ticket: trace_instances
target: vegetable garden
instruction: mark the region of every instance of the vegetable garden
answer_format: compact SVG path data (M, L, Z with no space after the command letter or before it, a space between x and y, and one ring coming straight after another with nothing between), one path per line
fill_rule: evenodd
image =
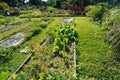
M13 0L7 1L8 0L3 1L1 0L0 5L0 80L120 80L120 49L119 51L120 44L120 38L119 36L120 32L119 28L120 26L119 21L120 23L120 16L119 1L115 1L109 0L103 1L83 0L54 0L48 0L48 2L41 1L37 0L35 1L31 0L25 3L22 1L16 0L16 4ZM116 6L112 4L116 4Z

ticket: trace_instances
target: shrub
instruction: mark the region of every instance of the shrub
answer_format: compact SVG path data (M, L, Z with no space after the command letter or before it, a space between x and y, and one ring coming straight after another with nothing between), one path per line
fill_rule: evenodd
M107 8L105 4L103 3L99 3L99 4L91 6L88 6L86 9L86 14L87 16L92 18L94 22L95 21L100 21L98 22L102 23L102 18L104 14L107 10Z
M117 60L119 60L120 62L120 10L119 9L117 10L113 10L113 11L109 13L109 18L107 18L105 23L106 25L105 29L109 30L108 31L107 36L107 40L110 46L110 49L112 49L112 54L113 52L116 59Z
M0 47L0 63L6 62L7 61L12 58L12 53L13 49L11 48L4 48Z
M55 10L55 8L51 7L49 7L45 10L49 13L53 13Z
M40 34L41 30L37 28L32 30L31 30L29 34L26 35L26 37L25 41L28 41L33 37L39 34Z
M25 76L26 76L24 72L19 73L21 74L14 74L12 78L12 80L25 80Z
M120 21L120 9L115 9L113 8L112 10L111 8L107 14L106 13L104 17L104 21L103 25L104 29L110 30L110 29L116 25L118 25Z
M4 18L4 16L2 15L0 15L0 18Z
M45 28L47 27L47 23L46 22L42 22L40 25L40 27Z
M8 76L8 73L6 72L1 72L0 75L1 80L7 80Z
M9 10L9 8L8 4L4 2L0 2L0 10Z
M32 36L31 34L32 37L38 35L39 34L41 30L39 29L34 29L36 30L32 30Z

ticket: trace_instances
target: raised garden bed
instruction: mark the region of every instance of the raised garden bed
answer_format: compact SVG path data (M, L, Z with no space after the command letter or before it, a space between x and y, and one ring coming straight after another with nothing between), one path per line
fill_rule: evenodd
M24 39L24 33L23 32L20 32L16 33L10 36L10 37L0 41L0 46L5 47L16 46L22 43Z
M27 20L24 20L24 21L11 24L5 25L0 27L0 32L2 32L15 27L18 27L23 24L27 23Z
M38 79L42 80L51 79L58 79L62 80L71 79L75 79L76 77L76 54L75 45L76 39L74 38L77 38L77 34L72 27L69 27L72 25L66 25L62 26L63 25L56 27L56 29L50 32L47 37L45 41L44 39L44 46L41 47L40 45L33 45L31 46L31 50L33 50L33 55L30 59L22 68L17 74L21 74L19 73L24 72L26 75L25 79ZM60 44L58 38L60 38L61 39ZM20 79L20 75L18 75L18 76ZM70 34L67 33L69 32ZM55 33L52 33L53 32ZM59 33L61 34L58 34Z

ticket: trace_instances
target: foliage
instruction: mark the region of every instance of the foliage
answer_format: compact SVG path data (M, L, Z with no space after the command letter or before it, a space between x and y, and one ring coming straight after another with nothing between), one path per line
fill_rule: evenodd
M22 22L20 21L25 19L22 19L18 18L20 17L9 17L1 15L0 16L0 26L3 25L10 24L14 24L18 22Z
M18 32L17 28L18 29L20 30L18 31L22 31L26 33L27 34L34 32L34 30L39 29L40 29L40 33L42 34L39 34L33 37L28 41L26 41L19 46L16 47L16 50L13 50L12 53L12 58L7 62L2 63L1 62L0 67L5 67L9 68L5 71L1 71L3 72L7 72L8 70L8 74L5 74L5 76L3 76L4 78L2 79L6 80L8 79L4 79L5 77L7 78L8 78L7 75L9 75L9 76L13 73L14 73L15 70L19 67L22 62L24 62L24 60L31 54L27 53L29 54L24 54L20 52L22 50L27 47L34 45L36 46L36 43L39 47L41 41L45 38L45 36L49 30L53 29L56 24L59 20L61 18L54 18L56 22L52 23L51 23L47 26L50 26L44 29L44 30L39 27L41 26L38 26L41 21L41 18L35 18L33 19L32 17L31 22L27 22L27 24L23 24L19 27L16 27L7 31L4 32L6 33L2 32L4 33L0 33L1 36L2 34L5 38L4 34L5 35L9 36L10 34L7 33L12 33L12 34L15 32L12 32L13 30ZM35 73L37 73L37 69L35 68L32 70L36 72ZM27 70L28 69L29 72L32 68L31 69L29 68L24 68ZM42 63L41 62L41 60L40 63L37 63L39 64L44 64ZM39 59L40 61L43 57L42 57ZM33 63L36 65L38 64L36 63ZM19 21L17 18L16 21ZM31 42L33 42L32 45L31 44ZM36 56L38 57L38 53ZM27 73L26 71L26 75L27 75ZM39 77L39 72L38 75ZM0 75L0 77L1 76L3 75ZM27 78L26 76L24 77ZM42 33L41 31L42 29ZM38 48L37 46L36 48ZM49 49L48 51L50 51ZM33 62L35 62L34 60ZM39 68L41 68L40 66ZM19 75L18 73L17 75ZM35 75L37 74L33 74ZM32 72L31 73L32 75ZM1 80L1 77L0 78Z
M48 0L48 2L47 2L49 6L51 6L55 8L61 8L61 2L65 1L63 0Z
M23 31L24 29L26 29L26 26L28 28L28 24L26 24L24 26L23 25L18 25L19 27L16 28L16 27L13 27L12 29L6 30L0 33L0 40L4 39L5 38L17 32L19 32L19 31ZM12 19L6 18L5 20L8 21L7 19L9 19L9 22ZM4 24L8 24L6 22ZM16 19L15 19L16 20ZM11 23L11 22L10 23Z
M104 3L99 3L96 5L91 6L91 5L86 8L86 14L87 16L92 18L94 22L95 21L100 21L98 22L102 23L102 18L104 14L107 10L106 4Z
M8 73L6 72L1 72L0 75L1 80L6 80L8 77Z
M120 37L119 38L120 32L119 33L120 29L119 31L120 26L120 9L111 9L107 15L106 13L106 17L103 24L104 29L108 31L107 32L106 39L108 43L110 46L111 53L115 53L113 54L117 61L118 60L119 61L120 60L119 55L120 57L120 49L119 51L120 45L120 41L119 43Z
M48 13L48 15L52 15L50 14L54 15L59 14L64 14L64 15L69 13L67 11L63 9L59 9L49 6L48 8L47 6L46 13Z
M77 59L77 74L78 80L101 80L99 79L104 80L119 80L120 76L119 73L120 75L120 63L113 59L111 54L110 52L112 51L108 50L108 48L109 47L107 43L104 42L104 39L105 33L102 29L101 31L101 27L92 23L89 20L91 19L84 17L77 17L76 19L75 17L76 23L76 28L75 28L78 33L79 31L78 35L81 37L78 37L79 42L76 47L77 49L76 55Z
M109 10L109 12L104 15L104 17L103 22L104 20L103 24L103 28L109 31L110 30L113 28L114 28L114 26L118 25L120 21L120 9L115 9L113 8Z
M38 29L34 29L30 31L30 32L26 37L25 41L28 41L33 37L37 35L41 32L41 30L37 28Z
M0 63L6 62L10 61L8 60L12 58L12 53L13 49L11 48L4 48L0 47Z
M40 75L40 80L76 80L75 77L74 78L72 74L71 76L71 71L70 70L68 71L64 72L66 73L59 74L55 72L51 71L46 71L48 72L42 73Z
M54 41L54 45L53 52L58 53L60 54L58 55L62 55L60 56L65 57L66 53L67 46L71 43L74 42L76 42L78 37L78 33L74 30L74 26L70 26L69 24L64 24L62 25L61 25L57 27L56 28L54 32L53 33L55 37Z
M4 10L9 10L9 5L8 4L4 2L0 2L0 10L6 11Z
M2 15L0 15L0 18L4 18L4 16ZM1 25L1 20L0 23Z
M2 80L6 80L8 77L9 75L9 71L8 73L7 68L3 67L0 67L0 79Z
M19 80L17 79L22 80L27 80L25 78L25 74L26 73L22 72L19 74L14 74L12 78L12 80Z
M42 22L40 25L40 27L44 29L45 28L46 28L48 24L46 23L48 22Z
M53 13L55 9L54 7L47 7L46 11L49 13Z

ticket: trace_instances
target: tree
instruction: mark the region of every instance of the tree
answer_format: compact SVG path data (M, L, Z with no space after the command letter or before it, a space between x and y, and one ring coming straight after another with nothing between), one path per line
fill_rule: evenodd
M84 11L86 4L87 6L88 0L67 0L69 3L69 8L73 13L74 14L79 14Z
M44 2L41 0L30 0L30 4L35 5L40 5Z
M17 6L18 2L18 0L0 0L0 1L4 2L2 1L6 2L9 6Z

